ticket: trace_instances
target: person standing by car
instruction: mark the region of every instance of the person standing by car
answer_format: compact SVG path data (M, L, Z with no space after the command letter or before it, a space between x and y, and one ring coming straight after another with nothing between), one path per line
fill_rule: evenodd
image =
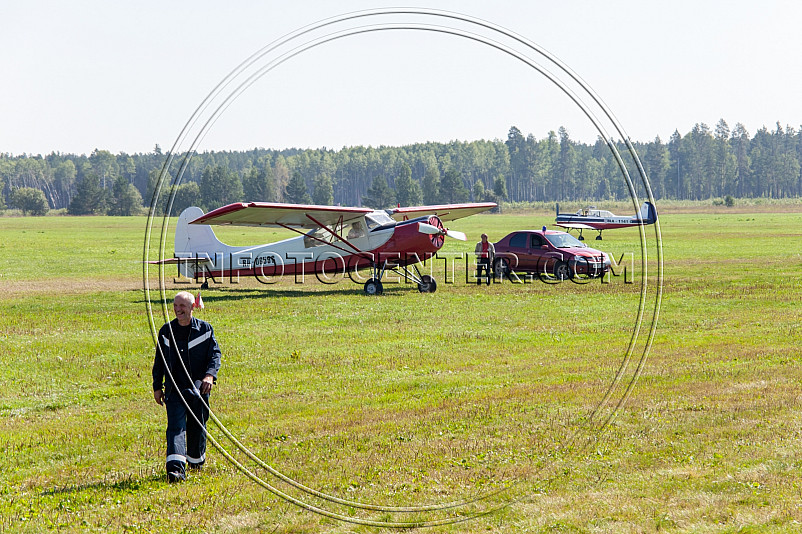
M475 251L477 258L477 285L481 285L482 277L482 269L484 269L486 274L486 282L489 286L491 279L491 267L493 263L495 255L495 249L493 243L489 243L487 234L481 234L481 241L476 244Z
M156 352L152 372L154 401L160 405L166 405L167 417L167 433L166 469L168 482L178 482L186 479L185 465L192 469L200 469L205 462L206 440L206 425L209 415L209 397L221 364L221 353L211 325L192 316L195 299L190 292L180 292L175 295L173 305L176 318L170 322L163 325L158 334Z

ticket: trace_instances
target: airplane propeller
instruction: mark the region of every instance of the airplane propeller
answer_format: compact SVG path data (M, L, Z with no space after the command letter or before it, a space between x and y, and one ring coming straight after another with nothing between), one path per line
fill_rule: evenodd
M446 235L452 238L463 241L467 241L467 236L462 232L446 229L442 229L430 224L422 222L418 224L419 231L425 234L434 235Z
M446 229L446 235L455 239L462 241L467 241L467 237L465 233L453 230Z

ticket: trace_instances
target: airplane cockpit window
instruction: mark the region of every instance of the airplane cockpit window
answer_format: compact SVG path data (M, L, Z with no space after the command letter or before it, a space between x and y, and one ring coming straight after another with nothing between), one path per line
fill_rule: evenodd
M320 246L334 241L337 238L327 230L322 228L318 228L307 233L304 237L304 244L305 248L310 248Z
M393 225L397 222L384 212L373 212L365 216L365 221L370 231L380 227L389 225Z

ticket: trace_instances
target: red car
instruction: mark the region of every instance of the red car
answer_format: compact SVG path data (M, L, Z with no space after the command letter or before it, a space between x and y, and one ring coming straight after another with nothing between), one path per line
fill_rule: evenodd
M543 230L525 230L513 232L494 244L496 254L493 266L497 275L505 276L513 272L533 273L544 279L564 280L578 275L585 278L601 277L610 269L610 259L604 252L591 248L571 235L562 231L547 230L544 226Z

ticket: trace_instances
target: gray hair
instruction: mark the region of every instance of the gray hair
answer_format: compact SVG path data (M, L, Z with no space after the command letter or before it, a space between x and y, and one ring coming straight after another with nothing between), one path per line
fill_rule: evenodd
M184 299L189 301L190 305L194 306L195 302L195 298L193 294L189 292L185 291L180 291L182 292L177 293L174 298L174 302L178 299Z

